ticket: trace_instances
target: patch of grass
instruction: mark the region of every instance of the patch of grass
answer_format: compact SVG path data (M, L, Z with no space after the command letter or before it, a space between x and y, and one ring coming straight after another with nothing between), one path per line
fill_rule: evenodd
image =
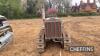
M74 16L97 16L99 14L95 13L72 13L69 15Z

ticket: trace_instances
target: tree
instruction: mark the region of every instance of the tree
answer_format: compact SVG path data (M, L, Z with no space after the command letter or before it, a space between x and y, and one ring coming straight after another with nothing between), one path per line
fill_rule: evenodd
M45 4L46 0L37 0L37 4L36 9L37 7L38 14L42 15L42 18L45 19Z
M62 13L66 14L70 13L71 3L72 0L51 0L52 4L55 6L56 5L58 7L56 7L58 10L59 14L64 14Z
M64 11L65 9L66 14L70 13L71 8L71 4L72 0L65 0L63 1L64 7Z
M36 1L34 0L27 0L27 13L30 14L35 14L36 12Z
M9 1L4 0L0 0L0 14L3 15L7 16L9 14L7 12L9 11L7 10L9 5L8 2Z
M9 18L13 18L19 16L20 16L21 11L20 6L20 0L0 0L0 14L5 16ZM18 5L18 3L19 3L19 4Z

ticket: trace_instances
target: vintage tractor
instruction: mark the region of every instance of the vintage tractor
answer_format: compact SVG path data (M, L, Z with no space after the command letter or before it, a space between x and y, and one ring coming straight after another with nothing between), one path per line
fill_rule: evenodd
M0 16L0 50L1 50L9 44L11 43L13 38L11 37L13 37L13 33L12 29L7 20L6 17L5 17L1 15Z
M61 46L66 50L68 50L68 48L70 44L71 40L70 42L70 38L67 33L65 33L62 21L58 18L53 16L52 18L50 15L50 17L43 20L44 24L44 27L41 29L38 40L38 44L37 48L39 53L40 53L44 52L46 47L47 47L47 43L48 41L52 41L57 43L61 43ZM49 13L50 11L50 10L49 8ZM53 10L51 10L51 11L55 11ZM48 42L48 44L49 44L49 43Z

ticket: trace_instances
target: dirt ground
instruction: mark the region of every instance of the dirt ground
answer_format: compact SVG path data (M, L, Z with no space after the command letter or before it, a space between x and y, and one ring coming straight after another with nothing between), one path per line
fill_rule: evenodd
M86 17L65 17L61 18L64 24L65 32L66 30L67 34L71 36L72 43L70 44L73 46L77 45L82 46L94 46L95 48L94 47L95 51L93 52L71 52L65 51L55 44L50 45L46 50L47 51L43 53L42 56L100 56L100 16L93 16L89 17L90 16ZM39 32L43 24L42 20L40 19L28 19L24 20L10 20L10 23L13 29L14 33L14 39L12 44L11 44L0 52L0 56L37 56L36 44L36 40L38 37Z

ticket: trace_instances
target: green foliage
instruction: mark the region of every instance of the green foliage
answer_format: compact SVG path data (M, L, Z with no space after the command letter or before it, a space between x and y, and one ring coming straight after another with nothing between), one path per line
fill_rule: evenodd
M27 5L31 7L29 8L30 10L26 9L26 10L25 12L21 5L21 0L0 0L0 15L6 16L6 17L11 19L16 18L30 18L38 16L36 14L35 3L33 2L29 2L28 4L30 5ZM31 10L31 13L28 13L28 11L30 11Z
M95 16L99 14L95 13L72 13L69 15L74 16Z
M0 0L0 14L3 15L7 16L8 14L7 15L8 9L8 4L6 0Z
M9 18L14 18L19 17L22 12L20 6L20 0L0 0L0 14L5 16Z
M21 5L21 0L0 0L0 15L6 16L7 18L11 19L15 18L13 19L17 18L15 19L20 18L27 18L40 17L41 15L41 11L40 13L41 9L43 3L43 0L39 1L41 0L28 0L26 5L29 7L26 7L26 10L23 9ZM66 16L68 16L69 15L69 11L68 10L70 9L67 9L68 6L65 2L66 7L65 5L66 8L64 10L61 5L60 7L59 5L59 10L57 11L59 11L57 15L61 17ZM99 14L93 13L71 13L70 15L73 16L94 16ZM49 6L50 7L51 7L51 3L45 3L46 6L45 6L47 10ZM63 0L61 0L61 1L62 1ZM39 12L39 10L40 10L40 11Z
M58 15L56 16L63 17L67 17L69 15L65 13L58 13Z

